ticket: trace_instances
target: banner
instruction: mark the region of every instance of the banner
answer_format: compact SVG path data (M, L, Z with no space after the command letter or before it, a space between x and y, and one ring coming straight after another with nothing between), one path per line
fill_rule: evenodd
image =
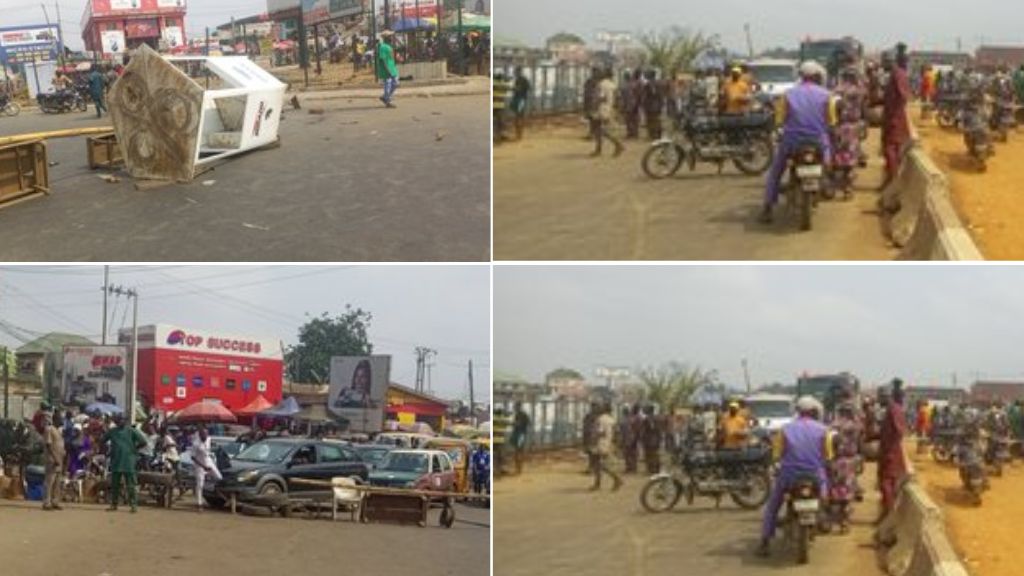
M65 346L64 351L62 397L65 403L84 406L93 402L107 402L124 408L127 402L128 392L127 366L128 362L127 348L122 346Z
M152 19L140 19L130 20L125 23L126 38L155 38L160 37L160 33L158 20L154 18Z
M110 10L133 10L141 8L141 0L110 0Z
M185 8L185 0L157 0L157 7L162 8Z
M364 13L364 5L363 0L303 0L302 4L304 20L306 24L315 24L331 20L358 15Z
M330 413L348 422L348 430L356 432L372 432L382 430L383 425L386 393L390 380L390 356L362 356L358 357L335 357L331 359L329 391L327 401L327 408Z
M0 63L11 64L38 61L57 61L60 48L57 26L36 25L31 26L0 28Z
M102 50L104 54L115 55L124 54L126 47L126 41L124 32L119 30L108 31L101 31L101 36Z

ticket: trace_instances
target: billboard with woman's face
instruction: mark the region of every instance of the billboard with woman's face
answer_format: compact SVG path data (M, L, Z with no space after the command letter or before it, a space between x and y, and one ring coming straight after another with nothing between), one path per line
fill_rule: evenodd
M348 422L348 430L358 432L382 431L385 401L390 375L390 356L356 356L354 357L334 357L331 362L328 410L337 417Z

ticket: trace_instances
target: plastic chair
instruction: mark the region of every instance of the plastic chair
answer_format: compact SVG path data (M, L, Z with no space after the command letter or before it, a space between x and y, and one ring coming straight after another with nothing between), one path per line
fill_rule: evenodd
M332 514L332 520L336 522L339 506L344 506L348 508L351 514L351 520L355 522L363 500L363 491L356 489L357 483L353 478L347 477L335 477L331 479L333 495Z

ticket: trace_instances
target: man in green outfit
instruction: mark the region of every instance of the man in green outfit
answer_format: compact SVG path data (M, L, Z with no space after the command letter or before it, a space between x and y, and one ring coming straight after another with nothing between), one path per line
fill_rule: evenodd
M133 427L128 426L124 415L118 414L114 418L116 427L107 431L103 437L102 443L110 443L109 457L112 480L109 511L117 511L122 481L126 482L127 494L127 499L133 513L137 512L136 475L137 451L146 445L146 439L140 432Z
M392 102L393 95L399 84L397 67L395 61L393 46L391 44L393 41L393 32L389 31L383 31L381 37L377 51L377 67L379 77L383 80L384 86L384 93L380 100L389 108L394 108L395 106Z

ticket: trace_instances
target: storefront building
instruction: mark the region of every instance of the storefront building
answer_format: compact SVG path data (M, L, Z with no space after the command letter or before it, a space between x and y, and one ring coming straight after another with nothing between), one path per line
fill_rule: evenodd
M443 400L414 390L414 389L391 382L387 390L386 401L387 399L386 419L396 421L402 424L412 424L418 422L423 422L431 426L434 431L442 431L445 426L445 416L449 408L449 404Z
M186 46L185 21L187 9L186 0L89 0L86 4L82 20L83 39L87 50L94 52L105 58L120 57L128 51L145 44L156 50L169 51L179 50Z
M283 355L280 341L265 337L241 336L215 331L190 329L164 324L139 327L139 363L138 394L144 403L159 411L178 411L198 401L217 401L230 410L240 409L260 395L273 404L282 400ZM131 330L120 332L120 344L131 345Z

